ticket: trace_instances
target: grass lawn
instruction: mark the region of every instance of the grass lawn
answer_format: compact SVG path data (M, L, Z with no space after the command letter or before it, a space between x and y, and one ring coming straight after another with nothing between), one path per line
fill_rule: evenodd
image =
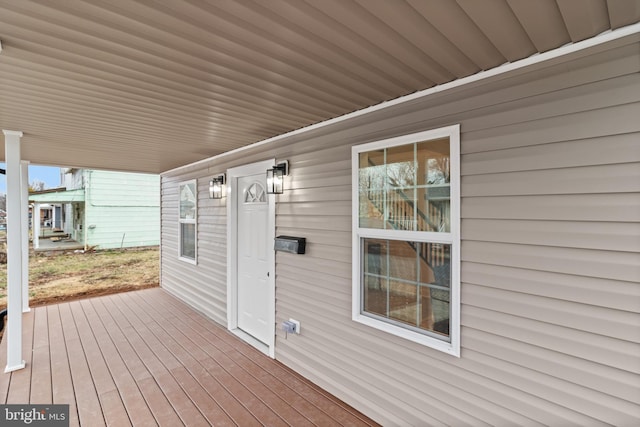
M44 305L68 300L159 286L159 249L145 249L145 250L105 251L82 253L70 253L48 256L31 254L29 268L29 288L30 306ZM6 308L6 292L7 278L6 265L0 265L0 310Z

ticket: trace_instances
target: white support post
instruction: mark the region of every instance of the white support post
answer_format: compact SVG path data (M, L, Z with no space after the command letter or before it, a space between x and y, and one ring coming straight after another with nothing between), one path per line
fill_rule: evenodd
M32 229L32 233L33 245L34 249L39 249L39 236L41 231L40 228L40 204L35 202L33 206L32 225L33 225Z
M6 180L7 186L7 196L6 201L7 209L7 315L8 319L6 328L7 350L7 365L4 372L11 372L25 367L25 362L22 358L22 250L21 201L21 153L20 140L23 132L3 130L5 141Z
M22 312L30 312L29 301L29 199L29 181L28 168L29 162L22 160L20 164L21 170L21 205L22 257Z

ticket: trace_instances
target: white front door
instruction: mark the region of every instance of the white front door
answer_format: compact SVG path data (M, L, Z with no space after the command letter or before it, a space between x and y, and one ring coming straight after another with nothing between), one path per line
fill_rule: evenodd
M266 192L266 177L264 173L254 175L239 177L237 183L238 192L236 197L237 209L237 325L239 329L261 342L268 345L270 341L269 335L272 329L269 324L271 303L269 305L270 291L269 287L270 279L270 251L273 251L273 242L268 242L269 230L269 198Z

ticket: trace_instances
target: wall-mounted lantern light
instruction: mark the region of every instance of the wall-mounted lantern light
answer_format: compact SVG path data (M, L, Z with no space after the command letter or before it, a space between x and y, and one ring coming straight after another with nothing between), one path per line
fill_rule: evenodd
M224 186L226 182L226 174L222 174L218 176L211 179L209 185L209 197L212 199L219 199L223 198L224 192Z
M267 169L267 193L272 194L282 194L284 189L283 182L284 184L284 176L289 175L289 165L287 160L280 162L271 169Z

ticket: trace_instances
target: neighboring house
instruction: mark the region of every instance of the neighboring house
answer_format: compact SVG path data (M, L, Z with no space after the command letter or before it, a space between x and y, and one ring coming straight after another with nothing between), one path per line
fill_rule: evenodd
M162 174L162 287L242 338L378 421L388 425L632 425L640 414L638 222L640 52L637 35L540 60L526 61L528 65L461 80L231 152ZM287 159L289 167L282 195L267 195L266 170ZM306 254L274 252L274 236L306 237ZM226 193L222 199L209 198L210 179L226 174ZM282 332L281 327L289 318L300 322L301 334Z
M88 169L62 169L63 179L65 187L61 189L47 190L30 195L29 200L37 205L44 203L51 205L52 217L47 225L63 231L73 239L87 247L102 249L159 245L160 236L159 183L159 175L105 171Z

